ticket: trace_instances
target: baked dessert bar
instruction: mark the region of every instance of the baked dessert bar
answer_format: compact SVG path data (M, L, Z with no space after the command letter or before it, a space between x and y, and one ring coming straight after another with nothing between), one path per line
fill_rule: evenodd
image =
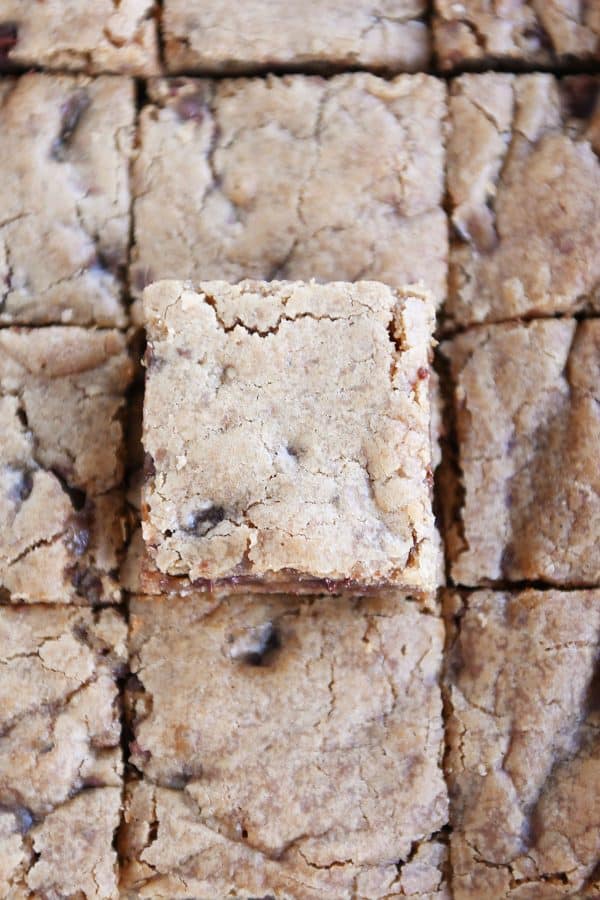
M127 662L126 623L112 610L93 611L68 607L33 606L0 608L0 896L5 897L81 897L98 900L117 897L117 861L113 843L119 821L122 775L117 679L124 674Z
M122 516L122 426L120 420L131 369L124 336L116 331L96 331L73 327L52 326L40 329L0 329L0 546L0 599L64 603L96 604L117 601L120 595L116 574L124 538Z
M501 64L539 66L558 66L576 62L580 63L597 61L600 57L600 4L595 0L588 2L556 0L434 0L433 32L438 63L445 70L463 66L476 65L491 67Z
M445 83L425 75L399 76L390 82L363 72L331 78L296 76L211 81L184 79L150 81L148 88L150 101L141 112L139 142L133 175L135 242L132 253L131 289L138 297L146 284L164 278L241 280L245 277L264 280L356 281L370 278L398 286L422 280L440 301L446 293L447 224L442 205L444 186L444 123L446 112Z
M106 76L95 79L78 76L31 73L19 78L0 78L0 171L2 175L2 210L0 214L0 324L65 324L123 326L128 322L123 303L123 278L127 261L130 224L129 162L132 148L135 111L133 82L124 78ZM45 8L47 4L32 3L24 5Z
M597 539L600 529L600 469L597 462L600 439L600 320L580 322L566 318L489 326L467 332L442 346L450 361L457 426L460 489L457 493L457 508L452 511L448 539L451 574L456 583L475 586L489 581L538 580L557 585L590 586L600 583L600 562Z
M283 66L321 68L359 66L401 71L416 71L428 68L430 52L429 28L424 20L427 9L426 0L387 0L376 4L371 0L312 0L300 4L277 0L247 0L243 3L229 3L226 8L217 0L165 0L163 16L166 64L170 72L245 72Z
M600 105L598 101L600 77L583 75L558 80L549 74L519 76L491 73L463 76L453 82L449 100L450 132L448 139L448 190L453 230L450 255L449 297L446 310L450 325L457 325L600 309L600 251Z
M482 591L452 599L448 609L455 621L448 673L449 722L446 730L450 748L445 765L451 797L451 860L453 897L457 900L555 900L562 897L592 898L600 895L600 708L597 701L600 670L600 591L525 591L513 594Z
M432 487L429 382L434 306L431 296L411 287L396 291L377 283L319 285L315 283L207 282L195 287L188 283L165 281L146 288L144 303L148 348L143 440L148 462L143 499L144 537L161 592L174 579L206 586L214 582L288 590L360 589L393 585L423 593L438 584L438 549L431 503Z
M448 896L443 887L444 847L434 834L446 823L446 790L440 767L443 739L439 677L443 637L443 622L397 596L393 600L251 596L228 598L195 593L184 599L138 597L132 600L130 629L132 677L127 692L134 734L130 760L142 778L130 786L121 845L123 897L235 897L380 898L404 894L440 898Z
M116 3L112 0L95 0L90 4L75 0L45 0L34 2L19 0L2 0L0 11L0 67L13 66L41 66L47 69L68 70L80 70L93 74L105 72L125 73L142 76L157 74L159 67L157 29L154 17L155 7L153 0L128 0Z

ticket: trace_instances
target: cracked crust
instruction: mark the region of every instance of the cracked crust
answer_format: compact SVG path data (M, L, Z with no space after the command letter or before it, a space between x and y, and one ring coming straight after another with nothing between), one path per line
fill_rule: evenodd
M243 4L229 3L225 13L221 0L167 0L164 6L165 57L170 72L202 71L235 73L269 69L275 66L313 67L356 66L401 71L418 71L428 68L430 49L429 30L424 20L427 7L425 0L384 0L378 3L368 0L310 0L300 5L280 0L247 0Z
M443 71L470 64L519 63L530 65L555 66L570 61L591 61L600 59L600 4L595 0L588 2L571 2L563 0L435 0L433 30L437 60Z
M430 296L415 290L394 291L378 283L342 284L244 282L237 286L208 281L196 289L182 282L161 282L146 289L144 300L148 340L146 393L144 411L144 446L149 458L143 510L144 537L154 566L163 574L196 582L248 580L273 584L347 580L356 586L396 585L419 591L434 590L438 577L438 545L431 504L432 489L429 382L434 306Z
M446 791L440 767L443 731L438 680L443 640L443 622L402 599L303 599L273 595L228 598L198 593L186 599L137 597L132 600L130 630L132 678L126 690L134 734L130 759L144 780L131 786L122 841L124 896L153 897L274 895L278 898L378 898L398 896L443 897L443 846L432 835L446 823Z
M600 531L600 471L597 464L600 441L600 322L563 319L490 326L468 332L443 345L442 350L451 363L463 495L448 537L448 549L454 583L476 586L490 580L539 580L558 585L591 586L600 582L600 561L596 539Z
M574 76L560 81L547 74L522 76L487 74L463 76L453 82L449 103L451 128L448 140L448 189L453 229L450 256L449 298L445 309L451 326L600 308L600 163L597 155L600 150L600 76Z
M0 33L11 36L0 48L0 63L24 66L40 66L48 69L82 71L92 74L111 72L143 76L156 75L159 71L157 32L154 16L155 4L150 0L96 0L91 4L82 3L78 0L45 0L41 2L24 3L20 0L2 0L0 15Z
M442 209L444 148L445 84L426 75L401 76L389 82L363 72L330 78L295 76L215 81L180 79L154 81L148 86L152 102L141 111L140 148L134 165L135 237L130 274L132 292L139 296L145 285L160 278L293 280L350 281L373 279L396 286L423 280L440 301L446 295L447 223Z
M116 612L33 606L0 609L0 896L10 898L33 897L72 897L102 900L117 897L116 855L112 844L119 820L122 768L117 678L123 676L127 659L127 625Z
M129 159L131 155L135 108L132 82L127 79L107 76L92 80L86 77L29 74L17 79L0 79L0 170L2 174L2 209L0 213L0 324L20 323L30 325L56 323L113 326L124 326L128 320L123 305L123 277L127 261L130 223Z
M119 600L120 592L115 577L123 540L123 500L119 487L122 477L122 427L120 418L132 369L123 335L115 331L91 331L75 327L53 327L38 329L0 329L0 564L0 590L12 600L89 604Z
M450 716L447 728L449 747L446 770L451 795L453 896L458 900L557 900L562 897L591 898L600 896L600 817L597 800L600 793L600 709L598 692L600 669L600 591L569 592L528 590L518 594L475 592L463 600L452 596L447 609L456 619L449 657L447 687Z

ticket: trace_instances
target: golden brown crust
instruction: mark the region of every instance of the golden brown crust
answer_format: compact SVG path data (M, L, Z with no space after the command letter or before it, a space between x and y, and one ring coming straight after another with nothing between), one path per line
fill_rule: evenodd
M108 72L142 76L157 75L160 71L154 0L95 0L90 5L76 0L46 0L40 3L23 3L18 0L2 0L0 27L7 36L3 48L5 61L20 66L40 66L46 69L82 71L92 74Z
M132 149L135 112L133 83L130 79L106 76L95 79L79 76L31 73L16 79L4 79L0 93L0 170L2 178L2 210L0 214L0 324L67 324L113 326L125 326L127 319L123 305L123 275L127 263L130 223L129 161ZM35 4L36 9L47 9L51 4Z
M395 286L423 281L441 302L446 292L447 222L443 211L445 84L426 75L403 76L387 81L362 72L328 78L294 76L214 81L183 79L150 81L150 101L140 115L140 149L134 164L135 238L130 276L132 292L139 296L144 285L162 278L239 280L243 278L335 281L373 279Z
M94 615L91 611L65 607L28 606L0 609L0 895L7 898L36 897L80 897L86 900L106 900L117 896L116 855L112 845L119 818L122 768L116 679L124 674L127 658L125 621L110 609Z
M451 600L455 626L448 663L447 686L450 716L447 726L449 749L446 770L451 796L453 894L456 900L557 900L562 897L593 898L599 893L600 825L597 800L600 789L600 756L598 690L600 658L600 591L569 592L529 590L515 595L482 591Z
M466 75L453 81L450 97L447 172L453 234L450 258L449 296L446 311L449 325L462 325L599 308L600 254L600 76L577 76L560 80L546 74L520 76L490 73L482 75Z
M80 328L54 326L42 329L0 329L0 588L13 600L54 602L97 603L118 600L120 593L116 580L119 554L123 544L123 500L120 484L123 475L121 414L131 369L124 336L115 331L90 331Z
M446 70L471 64L484 64L489 67L499 63L553 66L575 60L579 62L597 60L600 54L600 8L596 2L584 3L565 3L560 0L517 0L513 2L499 2L492 0L435 0L433 29L437 59L441 68Z
M124 888L141 897L219 896L342 897L387 898L411 890L411 895L441 897L444 848L430 836L445 824L445 787L441 775L442 723L438 676L443 640L443 623L398 596L390 600L302 599L284 596L220 598L214 595L193 595L185 599L133 598L130 625L132 680L127 688L134 735L130 758L144 780L130 790L122 844Z
M451 364L463 498L447 539L452 577L456 583L474 586L491 581L541 580L555 585L590 586L600 583L600 559L596 540L600 530L600 472L597 461L600 442L600 322L563 319L489 326L467 332L442 347Z
M193 72L244 73L284 66L308 69L351 66L399 71L420 71L428 68L430 44L429 28L423 19L427 10L426 0L384 0L376 4L371 0L308 0L302 4L290 3L285 0L247 0L243 4L231 3L225 7L217 0L168 0L164 5L163 20L167 68L172 72Z

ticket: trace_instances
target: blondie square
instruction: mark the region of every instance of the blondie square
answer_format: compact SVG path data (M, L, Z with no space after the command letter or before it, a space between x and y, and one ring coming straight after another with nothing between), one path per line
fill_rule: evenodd
M467 65L484 65L489 67L499 64L539 66L555 66L575 61L579 63L597 61L600 57L600 3L596 0L435 0L433 25L436 55L442 69L447 70Z
M149 82L150 103L140 112L140 147L134 164L135 242L132 254L131 288L139 296L145 284L164 278L241 280L245 277L263 280L378 280L396 287L422 280L440 301L446 293L447 224L442 205L444 189L444 124L446 112L445 83L425 75L405 75L389 81L364 73L353 73L326 80L319 77L294 76L212 81L175 79Z
M453 235L451 243L449 297L446 310L451 325L600 309L600 113L598 76L574 76L559 80L548 74L518 76L492 73L464 76L453 81L449 100L450 130L448 141L448 187Z
M113 844L119 820L122 772L117 679L124 675L127 661L127 624L112 610L93 611L68 607L0 607L0 896L7 898L84 898L100 900L117 897L117 862Z
M130 635L132 677L127 692L134 736L130 760L143 779L131 786L121 849L125 897L300 897L310 900L405 896L447 897L442 885L443 846L433 836L446 822L446 790L441 770L443 739L439 677L443 639L443 622L400 597L389 599L295 598L275 595L226 598L194 593L185 599L134 597L131 608Z
M600 468L597 461L600 444L600 320L554 319L483 327L463 334L443 346L443 353L449 358L453 381L458 444L459 488L448 537L451 574L456 584L475 585L497 580L540 580L555 585L590 586L600 583L600 555L597 548L600 531Z
M247 0L243 3L208 0L168 0L164 3L165 57L170 72L245 72L283 66L321 68L357 66L400 71L416 71L428 68L430 52L429 30L424 20L427 9L427 0L386 0L376 3L371 0L307 0L303 3L291 3L284 0Z
M155 4L152 0L96 0L92 3L83 3L79 0L34 0L28 3L21 0L2 0L0 8L0 66L41 66L48 69L67 70L82 70L92 74L104 72L119 72L144 76L156 74L159 69L157 32L154 16Z
M53 326L41 329L0 329L0 554L0 599L48 602L105 603L120 598L116 575L123 538L121 482L122 476L122 426L120 420L131 369L124 336L117 331L95 331L74 327Z
M600 897L600 706L597 699L600 680L600 590L567 592L528 590L517 594L476 592L449 604L456 621L448 665L448 705L451 712L447 728L448 751L446 769L451 798L451 866L454 900L556 900L563 897L583 899Z
M2 181L2 209L0 213L0 324L66 324L122 326L128 322L123 303L123 278L128 255L130 220L129 160L131 155L135 112L133 82L124 78L105 76L93 80L82 76L32 74L20 78L0 78L0 170Z
M196 583L254 584L266 589L347 589L394 585L421 592L435 588L438 574L438 551L431 499L432 489L429 382L434 305L429 296L411 288L397 291L376 283L319 285L315 283L207 282L197 287L167 280L147 288L144 301L148 346L143 445L148 456L143 508L144 539L157 574Z

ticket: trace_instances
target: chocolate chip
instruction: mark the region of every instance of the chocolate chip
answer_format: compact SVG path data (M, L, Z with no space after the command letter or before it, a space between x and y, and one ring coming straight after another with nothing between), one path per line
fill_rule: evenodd
M101 601L103 593L102 582L99 576L89 569L82 569L77 566L72 569L71 580L78 596L85 598L90 605L96 605Z
M481 253L488 253L494 250L498 244L498 237L495 227L493 213L487 206L470 210L467 215L453 221L454 227L462 239L469 242Z
M202 774L202 766L198 764L194 766L183 766L180 772L170 775L167 780L167 787L177 790L182 790L188 785L191 780L200 778Z
M149 343L144 354L144 364L147 370L159 371L164 366L165 362L164 358L156 355L153 345Z
M8 22L4 23L0 23L0 62L7 60L11 51L18 42L18 27L17 23Z
M89 630L85 625L81 623L77 623L72 629L73 633L77 640L83 643L87 643L89 639Z
M13 809L13 813L17 821L17 828L21 834L26 834L33 826L35 822L34 818L30 810L25 807L20 807L20 806Z
M153 270L146 266L140 266L134 270L132 281L133 281L133 285L139 292L143 291L145 287L153 282L154 278Z
M125 262L122 251L118 248L112 248L108 247L97 251L93 264L116 277L122 277L124 272Z
M231 659L255 666L265 665L266 660L270 654L280 648L281 642L279 633L272 622L268 621L262 625L247 629L237 636L231 636L228 654Z
M105 781L95 776L88 776L82 780L82 787L85 789L93 789L105 786Z
M6 466L6 471L8 478L8 486L7 495L9 500L15 504L19 505L25 501L31 494L33 487L33 476L31 470L20 464L14 464Z
M0 812L6 813L11 813L14 817L16 821L16 828L23 835L29 832L35 823L35 818L29 809L25 807L0 804Z
M63 105L61 111L61 125L59 134L53 143L51 151L52 158L58 161L63 161L66 157L66 152L70 144L83 115L90 105L90 99L86 90L82 88L73 93Z
M600 79L592 76L584 75L566 77L562 82L562 94L565 106L569 115L579 119L589 119L595 111L600 90Z
M194 121L198 123L202 122L207 112L207 107L204 91L197 91L195 92L182 95L175 103L175 109L179 117L185 121Z
M148 452L144 452L143 474L146 479L156 476L156 470L154 460L152 456Z
M90 507L85 506L70 517L69 529L65 538L65 542L70 551L77 556L82 556L87 550L89 546L91 537L92 517L92 511Z
M550 35L540 23L536 22L523 31L523 36L526 40L530 41L542 49L553 52L554 48Z
M183 530L198 536L204 536L226 518L225 509L221 506L211 506L203 510L193 512L188 515Z

